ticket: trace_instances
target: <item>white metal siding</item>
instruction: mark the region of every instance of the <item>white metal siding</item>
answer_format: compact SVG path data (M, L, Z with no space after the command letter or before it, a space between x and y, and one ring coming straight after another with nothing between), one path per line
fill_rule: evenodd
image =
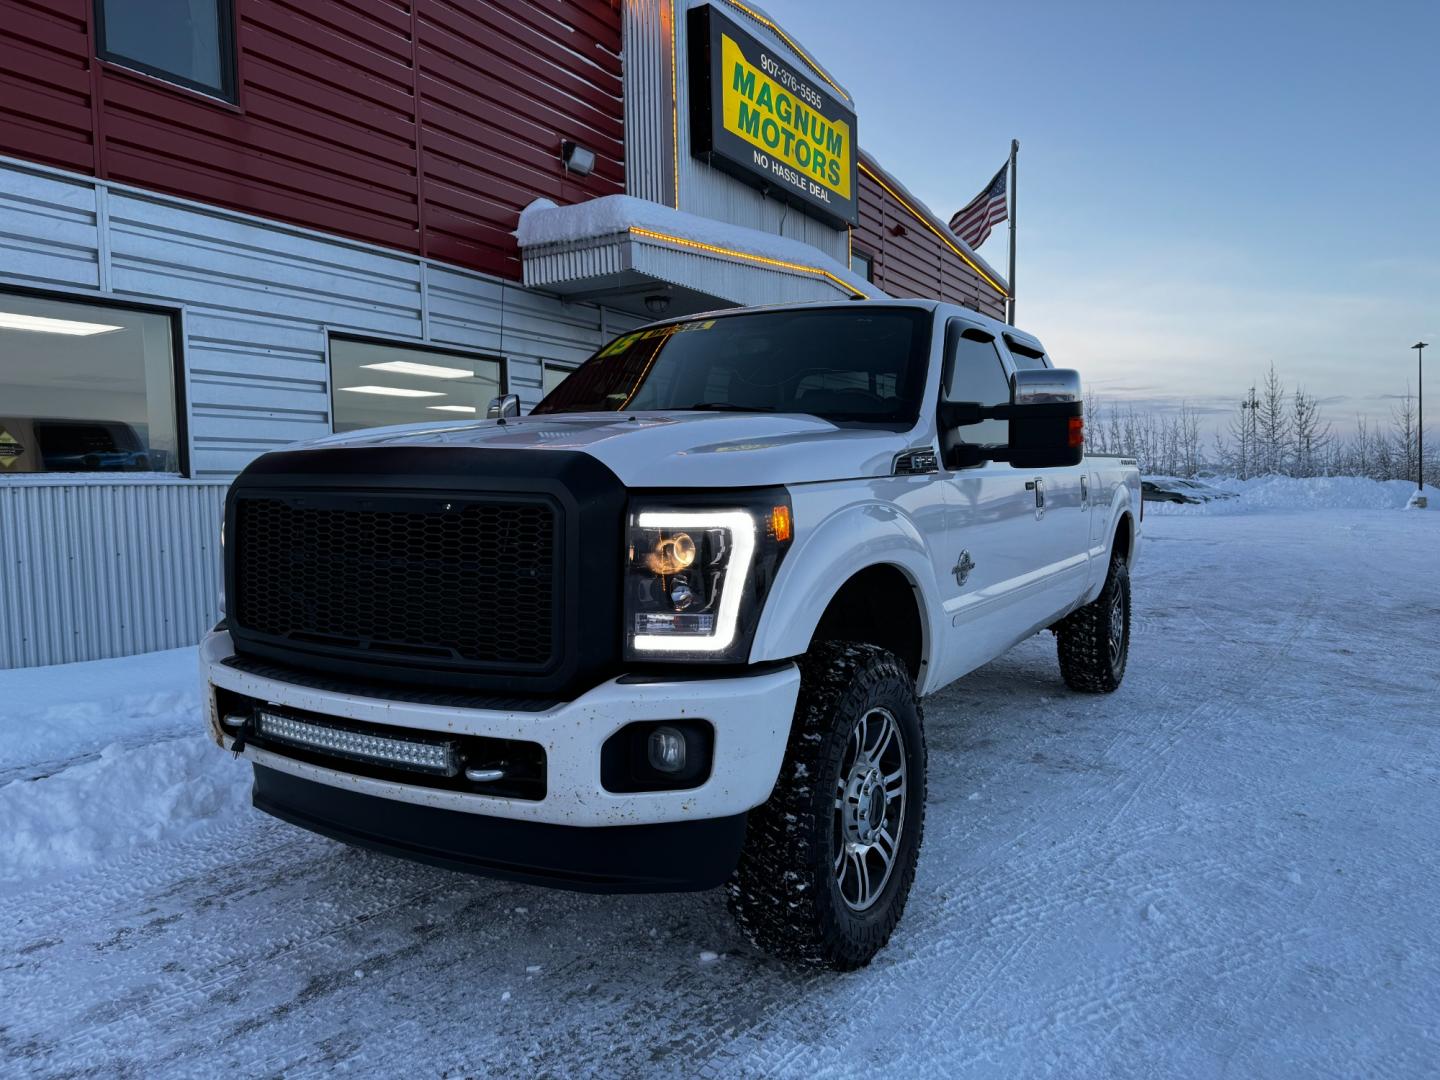
M0 667L58 663L192 644L215 617L219 507L226 483L256 455L331 431L327 336L330 331L482 351L505 359L510 385L527 407L539 400L543 360L580 361L631 320L588 304L571 303L494 278L370 245L0 157L0 284L46 289L87 297L151 303L181 312L192 480L145 482L110 478L76 483L61 477L0 478L0 597Z
M225 485L172 481L114 481L62 484L25 481L0 483L0 612L0 669L111 657L193 644L218 617L220 582L218 544Z
M836 229L779 200L766 198L758 189L712 167L690 154L687 0L642 0L624 5L623 22L625 61L625 119L627 163L627 189L630 194L673 205L671 194L676 163L671 148L676 113L672 113L670 11L676 20L674 66L678 105L679 210L804 241L849 266L849 230ZM730 6L725 13L739 20L800 72L807 66L765 26L747 17L743 10Z

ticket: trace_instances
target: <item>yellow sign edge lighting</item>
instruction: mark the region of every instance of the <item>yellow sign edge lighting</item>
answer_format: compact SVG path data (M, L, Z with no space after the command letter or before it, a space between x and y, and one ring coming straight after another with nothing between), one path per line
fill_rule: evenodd
M931 221L888 185L884 180L865 164L863 160L858 160L858 168L881 186L884 190L951 249L973 270L1002 297L1009 297L1008 291L1000 285L958 247L952 238L947 236L934 225Z
M713 254L824 277L854 296L863 297L867 295L836 275L822 268L768 257L666 234L636 226L630 226L628 230L631 234Z
M725 0L732 6L773 32L793 51L849 105L853 104L850 95L831 79L816 61L810 58L808 54L773 21L738 0Z

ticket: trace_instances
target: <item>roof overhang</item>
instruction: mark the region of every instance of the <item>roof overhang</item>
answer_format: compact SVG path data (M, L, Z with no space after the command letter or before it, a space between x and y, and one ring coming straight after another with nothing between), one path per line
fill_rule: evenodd
M615 195L564 207L539 199L523 211L517 233L525 285L641 314L654 313L645 303L647 297L666 296L666 314L684 314L722 307L885 296L880 290L816 248L801 241L710 219L628 196Z

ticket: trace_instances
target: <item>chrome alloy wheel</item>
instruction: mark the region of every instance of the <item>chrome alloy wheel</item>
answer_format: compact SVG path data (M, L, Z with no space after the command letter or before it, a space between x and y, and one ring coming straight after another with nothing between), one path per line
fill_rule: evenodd
M861 912L872 906L885 888L895 865L906 812L907 776L905 739L892 713L877 706L860 717L852 729L836 784L834 838L836 854L833 867L842 898L850 909Z
M1125 624L1124 615L1124 595L1122 590L1117 587L1110 605L1108 634L1110 653L1110 659L1112 663L1117 662L1122 653L1124 645Z

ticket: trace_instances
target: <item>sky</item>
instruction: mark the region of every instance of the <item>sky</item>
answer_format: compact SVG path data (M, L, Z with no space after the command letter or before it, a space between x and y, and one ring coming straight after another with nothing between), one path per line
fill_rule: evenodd
M941 0L767 0L766 9L856 97L859 143L944 219L978 193L1020 139L1016 323L1041 337L1058 365L1076 367L1101 397L1168 408L1184 400L1219 424L1272 362L1286 384L1318 396L1337 431L1349 429L1357 412L1388 419L1396 397L1416 384L1416 340L1433 341L1440 360L1440 0L1176 2L1010 0L992 5ZM1003 275L1008 263L1008 233L1001 225L979 251ZM1428 415L1440 416L1440 372L1427 361L1436 395Z

